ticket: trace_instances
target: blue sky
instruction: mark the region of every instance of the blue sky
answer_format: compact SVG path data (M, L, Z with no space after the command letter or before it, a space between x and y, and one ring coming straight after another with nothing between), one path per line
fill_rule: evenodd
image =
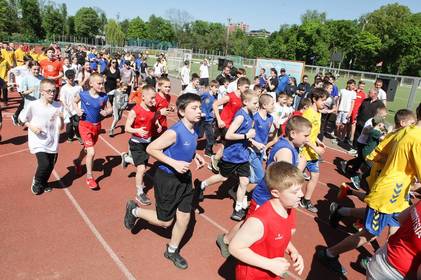
M73 0L69 1L55 0L51 2L62 3L66 2L69 15L74 15L79 8L88 6L101 8L106 13L108 18L116 18L119 13L120 19L131 18L138 16L145 20L152 14L165 17L168 10L173 8L186 11L195 19L217 22L226 23L228 18L233 22L244 22L250 25L250 29L257 29L264 28L270 31L278 30L279 26L283 24L295 24L300 23L300 17L307 9L316 10L327 13L328 19L357 19L362 15L370 12L385 4L397 2L410 8L413 13L417 12L421 12L421 4L420 0L391 1L383 0L297 0L293 1L289 0L271 0L257 1L245 0L241 1L227 0L155 0L151 1L117 0Z

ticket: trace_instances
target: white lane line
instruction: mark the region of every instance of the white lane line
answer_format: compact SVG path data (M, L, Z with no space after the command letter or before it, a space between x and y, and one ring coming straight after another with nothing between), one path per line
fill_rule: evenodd
M85 223L99 242L103 247L108 254L124 275L125 275L126 279L133 280L137 280L135 278L113 250L109 244L105 240L95 226L91 221L85 212L71 193L64 185L59 175L54 168L53 174L63 188L65 193L82 218Z
M30 150L28 149L30 148L27 148L23 149L12 152L0 155L0 158L5 157L16 154Z

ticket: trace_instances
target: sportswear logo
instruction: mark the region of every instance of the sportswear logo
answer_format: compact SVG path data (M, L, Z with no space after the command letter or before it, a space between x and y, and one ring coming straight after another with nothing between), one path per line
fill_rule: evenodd
M186 141L182 144L185 146L189 146L190 144L190 142L188 141Z
M275 237L275 240L282 240L283 238L283 234L282 236L279 232Z
M401 193L403 184L396 184L395 189L394 187L394 192L391 199L390 200L390 201L392 204L396 202L398 197L399 197L400 193Z
M379 212L376 211L374 214L372 223L372 227L376 232L379 228L379 222L380 216Z

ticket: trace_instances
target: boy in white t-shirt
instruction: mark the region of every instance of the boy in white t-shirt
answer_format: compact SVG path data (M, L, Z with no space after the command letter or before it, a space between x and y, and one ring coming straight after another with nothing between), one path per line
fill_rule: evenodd
M200 80L198 75L195 73L193 73L192 76L191 81L184 90L183 93L190 93L199 94L199 84Z
M229 80L224 78L223 81L223 85L220 85L218 89L217 99L219 100L223 98L227 93L228 88L229 84ZM223 105L221 105L217 107L221 111L223 107Z
M378 99L382 101L383 102L386 107L387 105L387 96L386 92L382 89L383 83L382 79L377 78L374 84L375 87L378 91Z
M339 141L344 141L347 135L348 129L348 124L350 123L350 119L354 105L356 97L355 86L355 80L352 79L347 81L347 85L346 89L341 89L339 93L338 106L338 112L336 122L336 135Z
M63 108L60 102L53 101L56 89L54 81L46 79L40 82L41 98L29 103L28 108L21 113L19 117L24 126L28 128L28 144L30 152L36 155L38 166L32 184L31 189L34 194L39 195L45 192L49 192L53 189L48 185L48 180L54 168L57 158L60 130L64 127Z
M76 72L73 68L65 71L64 76L65 76L66 84L62 86L60 90L59 99L62 103L64 108L64 122L66 125L66 133L68 142L72 142L76 138L82 145L83 143L78 130L79 120L76 109L74 106L74 100L83 90L81 86L75 84L75 80Z
M189 63L188 61L184 61L184 66L182 67L180 72L181 84L182 93L183 93L185 89L188 85L190 80L190 74Z
M274 119L274 124L277 129L279 129L288 119L292 113L287 103L288 101L288 96L285 92L281 92L278 96L277 101L275 104L275 108L273 113Z
M208 87L209 85L209 63L207 59L204 59L200 66L199 70L200 78L200 85L204 87Z

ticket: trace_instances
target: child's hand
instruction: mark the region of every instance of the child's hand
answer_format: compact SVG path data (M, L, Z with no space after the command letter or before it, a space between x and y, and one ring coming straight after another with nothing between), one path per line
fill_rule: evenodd
M144 129L146 127L141 127L137 129L136 132L142 137L146 136L147 134L149 132Z
M279 257L270 259L269 260L268 270L269 270L273 273L278 276L283 276L288 271L290 264L286 259L281 257Z
M304 267L304 262L302 256L296 252L294 254L293 252L290 256L293 262L293 266L296 272L300 275L302 274Z
M224 121L222 120L218 122L218 127L221 128L225 128L226 125Z
M42 130L39 128L32 125L29 125L29 128L34 134L39 135L42 133Z
M189 169L189 167L190 163L183 161L177 161L176 159L172 165L172 166L178 173L182 174L186 173Z
M169 113L169 109L167 108L163 108L160 110L160 114L164 116L167 116Z
M248 139L253 138L256 136L256 132L255 129L250 129L246 134L246 135Z
M202 156L201 156L198 154L197 153L194 159L196 164L196 170L201 169L205 164L206 163Z
M254 145L259 151L263 151L266 147L267 146L263 144L258 142L255 142Z
M77 115L80 117L84 114L84 110L79 108L77 108L76 111L77 111Z
M101 110L100 112L100 116L101 115L104 117L106 117L108 114L106 110Z

